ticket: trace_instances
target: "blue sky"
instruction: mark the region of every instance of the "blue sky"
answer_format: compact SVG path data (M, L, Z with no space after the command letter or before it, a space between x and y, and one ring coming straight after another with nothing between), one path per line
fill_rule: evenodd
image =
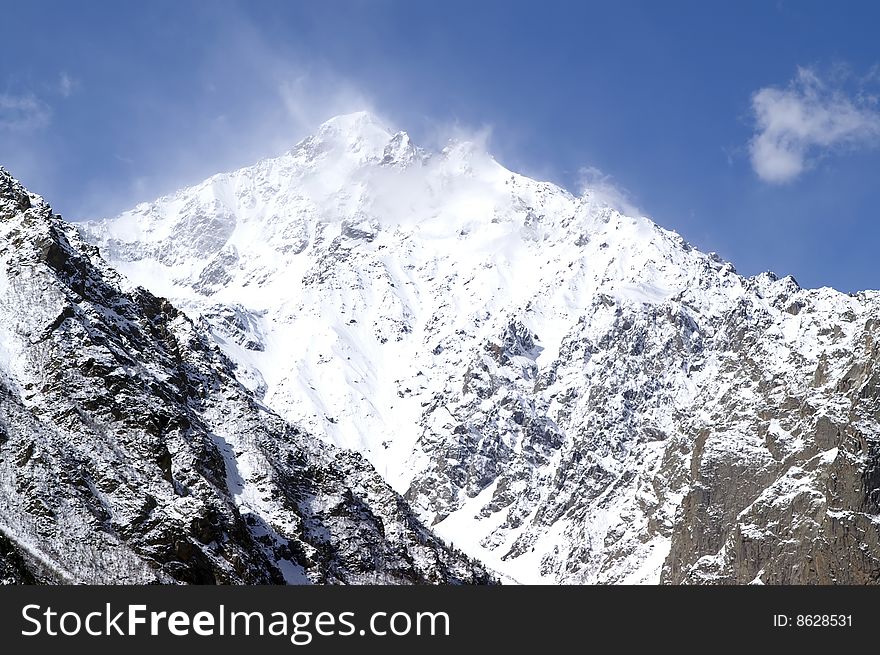
M880 47L877 42L880 4L872 2L473 2L336 1L312 2L9 2L1 0L5 32L0 44L0 162L72 220L111 214L208 176L284 151L330 115L370 108L423 144L437 147L451 132L488 132L489 148L508 168L558 182L576 193L586 181L623 190L633 205L703 249L717 251L746 275L768 270L794 275L803 286L831 285L846 291L880 287L880 267L875 265L880 227Z

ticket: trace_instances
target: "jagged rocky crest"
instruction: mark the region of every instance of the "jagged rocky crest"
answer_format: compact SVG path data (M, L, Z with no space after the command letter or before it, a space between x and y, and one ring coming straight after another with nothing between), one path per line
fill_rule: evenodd
M26 583L492 583L485 569L438 540L360 455L324 445L262 405L235 378L232 363L192 321L165 300L139 288L122 291L120 278L101 258L96 248L81 241L78 232L0 167L0 582Z

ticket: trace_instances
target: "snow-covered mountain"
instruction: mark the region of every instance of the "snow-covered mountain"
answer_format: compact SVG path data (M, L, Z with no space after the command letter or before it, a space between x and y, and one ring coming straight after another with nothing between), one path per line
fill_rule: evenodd
M359 455L329 446L295 428L261 404L235 379L231 363L185 314L143 289L122 291L119 276L41 198L29 193L0 167L0 582L128 583L308 583L471 583L492 582L482 567L441 543Z
M437 533L514 581L578 583L679 582L866 582L880 577L877 374L879 294L800 289L793 279L766 274L746 279L714 254L704 254L644 217L622 215L589 191L580 196L509 171L474 143L454 142L438 153L427 153L365 112L334 118L288 152L84 227L83 233L128 280L172 301L204 328L236 366L236 377L268 407L303 430L364 455Z

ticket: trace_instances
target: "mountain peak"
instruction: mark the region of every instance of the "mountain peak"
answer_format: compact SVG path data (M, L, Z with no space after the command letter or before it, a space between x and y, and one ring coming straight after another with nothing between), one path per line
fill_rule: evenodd
M366 110L363 110L335 116L322 123L318 130L319 133L332 132L355 132L367 129L377 128L383 131L390 136L391 132L385 125L381 119L374 114Z
M323 123L319 128L314 138L323 143L329 142L338 145L345 145L349 150L375 149L382 150L392 137L393 133L383 122L374 115L366 111L360 111L352 113L336 116Z

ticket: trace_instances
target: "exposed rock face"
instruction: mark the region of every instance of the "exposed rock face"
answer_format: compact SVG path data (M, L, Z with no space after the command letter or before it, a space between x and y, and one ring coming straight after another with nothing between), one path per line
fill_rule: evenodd
M803 361L784 378L770 370L767 342L748 335L757 327L764 333L775 331L767 316L738 314L729 321L731 340L724 345L737 355L729 358L723 372L732 392L738 382L740 391L760 393L756 402L746 404L722 397L710 417L715 430L697 435L691 460L688 492L684 498L662 579L669 582L769 583L776 584L870 584L880 580L880 549L878 543L880 480L878 476L878 406L876 324L877 294L845 298L828 290L779 296L775 304L781 309L795 305L806 327L833 345L812 362ZM740 435L736 441L722 438L723 430L734 428ZM829 300L846 303L828 312Z
M83 231L132 280L166 296L197 319L235 365L238 379L281 416L327 441L362 453L436 532L515 581L568 583L875 582L878 576L878 430L875 328L880 317L880 294L801 289L793 279L766 274L746 279L716 255L703 253L645 218L625 216L588 191L582 197L508 171L473 144L454 143L438 154L425 153L366 114L337 117L281 157L214 178L111 219L90 224Z
M480 583L492 581L482 568L444 545L416 519L407 505L360 456L321 444L264 407L234 378L233 365L196 325L167 301L141 289L122 292L119 276L44 203L0 169L0 582L103 583Z

